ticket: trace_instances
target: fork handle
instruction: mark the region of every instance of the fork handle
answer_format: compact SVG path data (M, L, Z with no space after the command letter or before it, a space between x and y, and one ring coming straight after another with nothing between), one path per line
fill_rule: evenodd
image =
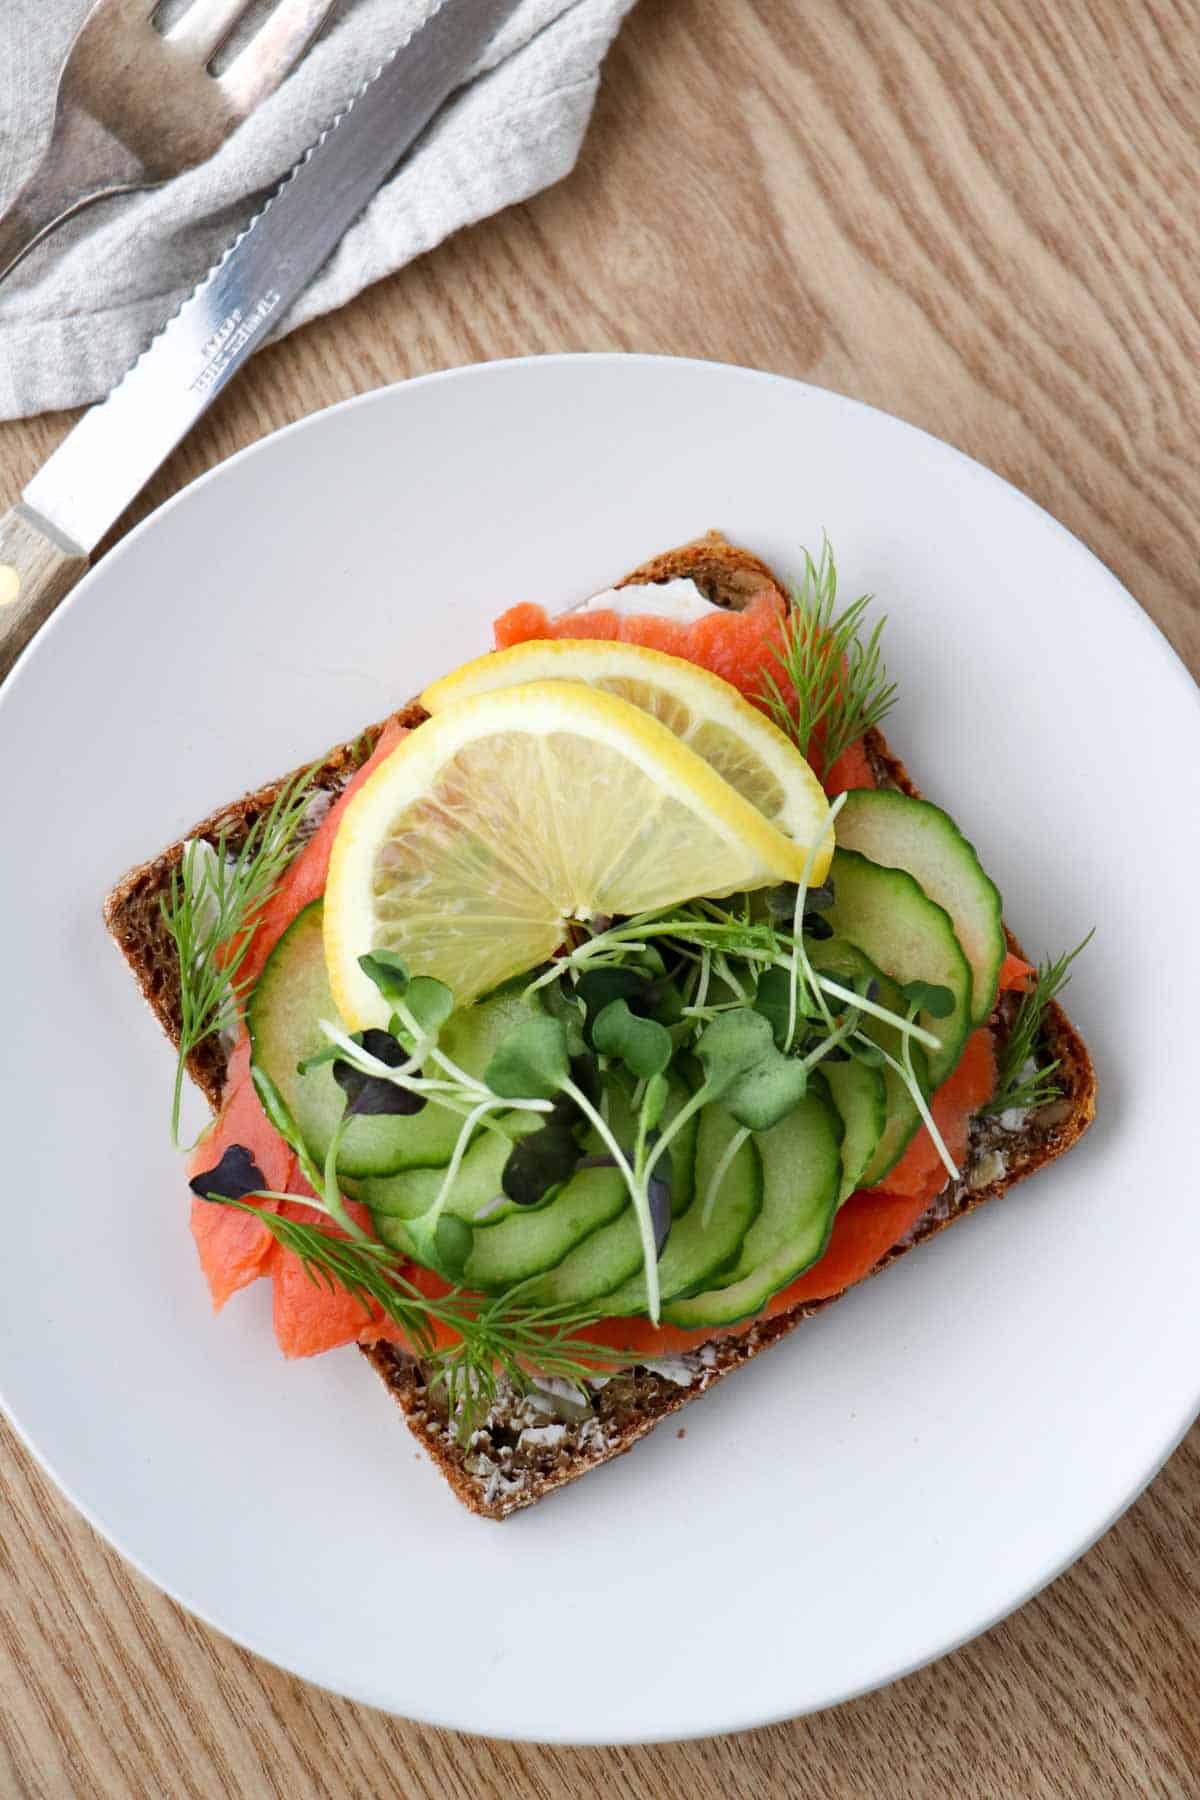
M56 113L52 135L39 164L0 218L0 282L15 268L29 250L67 218L96 201L152 184L138 159L78 107L67 102Z
M0 518L0 680L7 674L22 649L87 570L87 559L62 547L24 504L19 503Z

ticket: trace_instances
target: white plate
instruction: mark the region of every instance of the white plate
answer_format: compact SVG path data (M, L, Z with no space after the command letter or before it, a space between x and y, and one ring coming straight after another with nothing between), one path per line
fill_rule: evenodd
M109 555L27 655L0 702L8 855L0 909L5 958L6 1293L0 1326L0 1389L19 1432L77 1506L135 1565L189 1608L252 1650L341 1693L432 1723L515 1738L616 1742L733 1730L829 1705L935 1657L1021 1604L1114 1521L1178 1440L1200 1404L1200 1217L1194 1181L1197 810L1200 722L1194 686L1149 622L1098 561L1027 499L947 446L862 405L776 377L683 361L598 356L495 364L413 382L328 411L245 452L173 501ZM213 805L324 750L487 643L491 615L520 597L559 606L602 586L649 554L716 524L786 570L828 530L848 595L874 589L889 613L888 656L902 696L888 730L916 774L975 838L1029 949L1056 952L1098 926L1069 994L1101 1076L1100 1122L1073 1155L853 1295L687 1412L685 1440L668 1424L635 1453L499 1529L460 1510L353 1351L288 1365L273 1352L267 1287L251 1289L213 1322L187 1230L187 1194L166 1133L172 1061L99 921L102 895L127 866L164 846Z

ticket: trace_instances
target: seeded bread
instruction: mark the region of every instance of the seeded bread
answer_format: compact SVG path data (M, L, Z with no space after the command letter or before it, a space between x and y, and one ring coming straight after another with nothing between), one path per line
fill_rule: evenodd
M460 1446L438 1390L427 1385L420 1363L393 1346L381 1344L362 1350L396 1398L413 1433L426 1447L462 1504L482 1516L500 1520L631 1448L658 1424L841 1295L803 1305L740 1336L716 1337L683 1356L625 1370L591 1384L587 1398L549 1382L523 1395L503 1386L486 1420L468 1446ZM1086 1048L1059 1006L1050 1007L1040 1060L1058 1057L1061 1098L1032 1116L975 1120L963 1175L944 1189L907 1237L882 1258L873 1275L988 1199L993 1199L1070 1148L1095 1116L1095 1077ZM180 1032L178 972L172 943L163 927L160 903L185 850L182 841L126 875L105 901L104 919L166 1034L177 1046ZM618 586L691 578L709 600L737 610L763 589L783 592L774 574L759 558L713 533L652 559L623 578ZM234 851L285 784L281 780L246 796L199 823L190 835L215 843L222 833ZM318 789L334 798L375 746L383 722L328 753L313 777ZM225 1076L225 1049L214 1037L189 1058L189 1072L215 1109ZM866 743L877 781L919 798L917 787L878 731L871 731ZM988 1022L1000 1048L1011 1026L1017 1001L1007 995ZM416 726L426 715L411 701L394 715L403 725ZM1020 955L1017 939L1006 932L1011 950Z

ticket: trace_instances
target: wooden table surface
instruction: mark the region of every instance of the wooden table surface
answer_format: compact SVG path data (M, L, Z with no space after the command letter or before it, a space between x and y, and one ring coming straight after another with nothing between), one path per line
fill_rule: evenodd
M1198 367L1200 363L1200 6L1170 0L642 0L610 58L581 166L560 188L469 232L263 355L169 463L123 528L239 447L321 405L408 375L480 359L564 350L663 351L761 365L859 396L949 439L1031 494L1100 555L1148 610L1195 672L1200 669ZM1200 1430L1194 1429L1149 1490L1107 1537L1047 1592L983 1639L888 1689L811 1719L701 1744L601 1751L506 1745L422 1728L346 1703L256 1660L187 1616L126 1567L56 1493L7 1430L0 1441L0 1794L53 1796L310 1795L689 1797L1187 1795L1200 1794ZM6 505L71 422L62 415L0 427L1 501Z

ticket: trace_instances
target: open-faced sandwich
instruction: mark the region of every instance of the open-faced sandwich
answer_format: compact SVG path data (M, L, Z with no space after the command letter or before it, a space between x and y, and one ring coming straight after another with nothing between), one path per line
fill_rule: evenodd
M1086 1050L1056 1002L1072 956L1032 967L1002 922L1000 895L957 822L921 796L878 730L893 695L860 600L839 613L828 546L789 592L759 559L714 534L658 557L582 607L550 620L540 605L516 605L496 621L496 647L305 771L230 805L120 883L106 904L107 923L179 1055L174 1129L185 1074L199 1084L217 1115L189 1158L193 1235L216 1308L261 1277L271 1281L277 1342L292 1357L358 1344L465 1505L498 1519L629 1448L655 1425L858 1282L1071 1147L1094 1115L1094 1078Z

